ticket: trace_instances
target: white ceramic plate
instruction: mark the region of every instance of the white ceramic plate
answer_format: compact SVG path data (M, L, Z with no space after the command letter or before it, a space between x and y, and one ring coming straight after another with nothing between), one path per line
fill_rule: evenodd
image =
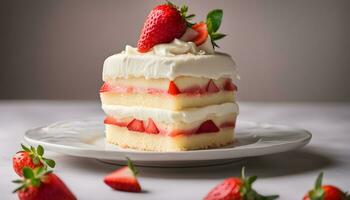
M114 145L106 144L104 140L104 127L101 121L94 121L88 120L86 121L74 121L60 122L50 125L29 130L25 134L24 138L29 144L34 145L40 144L48 150L74 156L93 158L112 163L124 163L126 156L133 160L136 165L150 166L176 167L209 165L230 162L247 157L259 156L288 151L299 148L307 144L311 138L311 134L306 130L279 125L266 124L242 121L237 121L236 134L236 142L232 145L216 149L200 150L181 152L154 152L140 151L120 148Z

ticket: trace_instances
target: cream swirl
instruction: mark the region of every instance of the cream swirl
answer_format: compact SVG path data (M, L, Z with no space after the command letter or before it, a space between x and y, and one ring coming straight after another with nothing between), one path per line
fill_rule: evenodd
M173 56L185 54L202 55L208 54L212 54L213 52L208 50L208 51L199 47L197 47L195 43L191 42L186 42L179 39L175 39L170 43L165 43L156 45L149 51L145 53L141 53L137 51L137 48L132 47L128 45L126 47L124 53L130 55L143 54L161 56Z

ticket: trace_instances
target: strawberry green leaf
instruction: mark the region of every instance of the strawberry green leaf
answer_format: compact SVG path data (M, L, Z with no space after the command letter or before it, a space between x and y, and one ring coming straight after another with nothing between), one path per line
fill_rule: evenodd
M14 183L23 183L23 180L19 179L11 181Z
M56 163L55 162L55 161L51 159L43 158L43 160L50 168L54 168Z
M40 176L44 174L46 169L44 168L46 167L38 167L34 169L35 175L36 173L39 177Z
M187 20L190 20L194 17L196 16L193 14L191 14L185 17Z
M274 200L280 197L278 196L280 195L277 195L263 196L259 195L257 199L258 200Z
M21 145L22 149L27 152L30 152L30 149L24 145L22 143Z
M216 43L213 41L212 40L212 45L215 47L220 48L220 46Z
M323 173L322 171L318 176L316 181L315 184L315 189L320 189L322 185Z
M28 179L30 179L34 177L34 173L31 168L25 167L23 169L23 176Z
M32 145L30 148L32 153L37 154L36 150Z
M208 33L213 33L217 32L221 24L222 19L223 15L223 11L220 9L216 9L211 11L210 11L207 16L207 26L210 22L210 29L208 26Z
M211 40L213 40L213 41L221 39L225 37L227 35L220 33L212 33L211 36Z
M25 186L24 184L20 186L14 190L13 189L13 193L17 193L16 192L21 190L26 187Z
M41 156L43 156L44 152L44 148L40 145L38 145L37 150L37 154Z

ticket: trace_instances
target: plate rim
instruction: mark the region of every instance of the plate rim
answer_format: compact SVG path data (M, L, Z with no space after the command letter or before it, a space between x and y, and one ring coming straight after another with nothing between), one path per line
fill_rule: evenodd
M243 155L222 156L218 158L209 158L203 160L214 160L232 159L268 155L284 152L300 148L304 146L310 142L312 138L311 132L302 128L280 124L256 122L243 120L238 120L239 123L246 123L253 124L258 127L267 126L288 128L300 133L304 134L304 138L299 138L293 141L289 141L269 146L254 147L253 144L244 145L245 149L237 147L227 148L220 148L197 150L173 152L138 151L125 149L117 150L108 150L78 147L52 143L40 140L33 139L28 136L31 132L36 131L55 124L73 122L97 122L97 120L65 120L47 125L29 129L24 133L24 140L31 145L43 145L47 150L67 155L79 157L101 159L105 159L119 161L125 160L126 155L127 156L134 160L145 162L159 161L160 162L172 162L176 161L181 162L196 161L200 161L204 159L191 158L193 159L186 158L186 156L192 156L192 157L201 155L200 158L202 158L204 154L208 153L213 154L228 154L237 151L248 151L254 149L255 153L250 153ZM183 158L181 159L171 159L167 160L156 158L165 155L173 156L175 155ZM141 155L154 156L153 160L140 158ZM115 157L111 157L111 154L115 154ZM119 154L124 154L123 156ZM252 145L252 147L248 146Z

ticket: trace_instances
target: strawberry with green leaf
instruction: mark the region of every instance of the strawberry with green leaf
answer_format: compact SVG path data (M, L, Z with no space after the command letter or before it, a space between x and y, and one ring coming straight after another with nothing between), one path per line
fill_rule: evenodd
M116 190L131 192L141 192L141 187L136 177L138 173L138 172L135 167L131 160L127 157L127 166L121 168L105 176L104 179L105 184Z
M214 47L219 47L216 43L217 40L221 39L227 35L218 32L218 31L220 27L223 15L223 10L219 9L216 9L211 11L207 14L206 22L200 22L192 26L192 30L193 29L198 32L198 35L194 38L193 42L198 46L203 45L201 44L205 43L209 36L211 42Z
M149 51L154 46L158 44L164 43L168 43L172 41L176 38L180 38L185 32L187 27L192 26L192 23L188 22L196 15L187 15L188 7L186 6L178 7L168 1L166 4L159 5L152 9L147 18L144 24L139 40L137 44L138 51L144 53Z
M321 172L317 178L314 189L310 191L304 196L303 200L350 200L350 195L349 195L346 193L345 193L338 188L332 185L322 185L323 173Z
M43 167L39 167L34 169L28 167L24 167L22 171L23 177L22 179L14 180L13 183L20 184L20 186L12 192L17 193L20 200L74 200L77 198L73 194L60 178L51 171L49 171Z
M255 191L252 187L252 184L256 181L257 177L257 176L246 177L245 174L245 169L243 166L242 170L242 174L240 178L236 177L227 178L210 191L204 199L205 200L273 200L278 198L278 195L265 196L261 195Z
M21 143L22 151L17 152L13 157L13 168L16 173L20 176L22 176L23 169L24 167L28 167L33 169L39 167L50 168L54 168L55 166L55 162L54 160L43 157L44 153L44 148L40 145L36 148L32 147L28 147L22 144Z

